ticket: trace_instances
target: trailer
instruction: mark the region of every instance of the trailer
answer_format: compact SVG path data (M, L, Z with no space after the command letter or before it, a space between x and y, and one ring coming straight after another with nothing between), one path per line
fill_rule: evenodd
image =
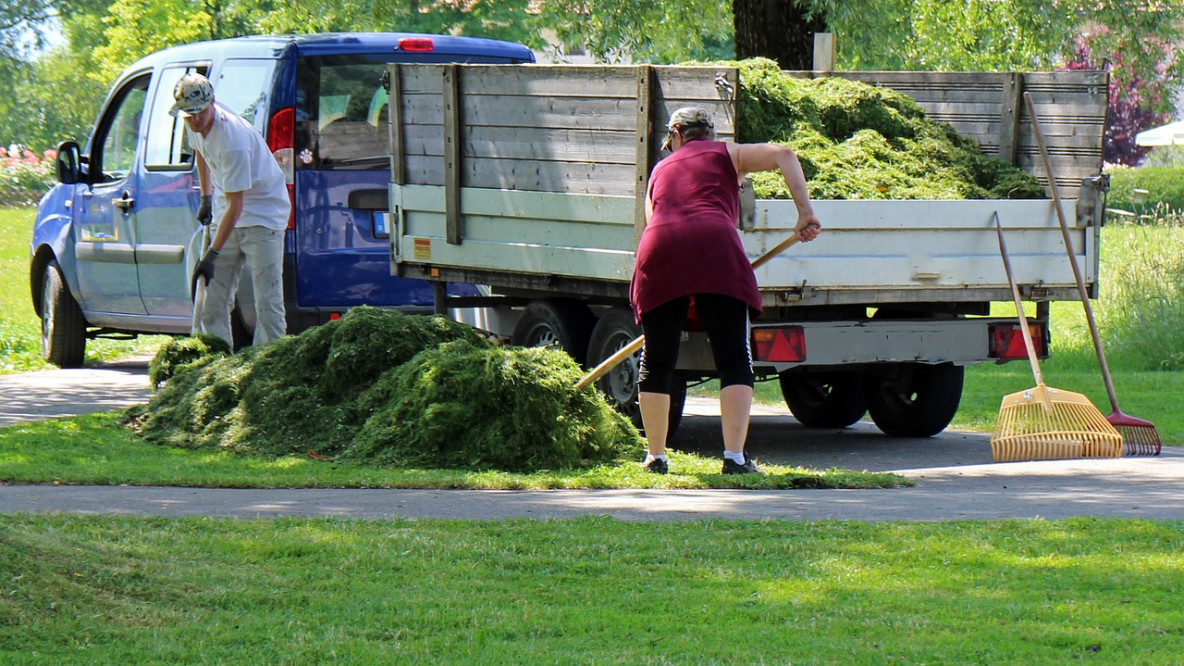
M558 344L590 368L641 334L627 302L635 247L643 225L647 177L658 160L669 112L691 103L711 110L720 138L736 136L738 69L712 66L499 66L465 65L389 65L391 179L389 225L392 273L434 282L439 310L478 305L486 315L481 326L516 345ZM1079 298L1053 202L1046 200L814 200L825 233L809 244L796 246L755 271L765 310L753 324L753 366L760 380L777 380L792 414L806 427L847 427L867 414L889 436L930 436L944 429L958 410L966 365L1026 358L1017 318L991 316L990 303L1012 301L995 238L995 215L1005 227L1021 294L1037 306L1032 328L1042 357L1047 355L1049 302ZM934 118L979 141L984 152L1010 160L1048 183L1021 94L1031 92L1071 227L1072 248L1089 289L1097 294L1099 237L1107 181L1100 171L1108 86L1106 72L999 74L861 72L836 74L908 93ZM748 255L757 257L791 235L797 216L791 200L756 200L747 188L738 225ZM704 333L687 330L678 365L684 385L712 377L714 369ZM627 413L635 413L637 361L634 357L597 382ZM480 298L448 298L446 283L485 284ZM685 390L673 398L672 425L677 425Z

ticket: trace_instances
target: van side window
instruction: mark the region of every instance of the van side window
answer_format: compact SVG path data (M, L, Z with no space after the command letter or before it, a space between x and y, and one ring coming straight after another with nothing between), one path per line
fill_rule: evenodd
M103 175L103 181L124 179L133 168L139 141L142 115L147 95L147 90L150 79L149 75L144 75L132 81L119 92L117 100L104 116L101 127L96 137L95 145L99 147L98 155L92 155Z
M265 128L268 94L271 89L275 61L256 59L228 59L223 65L217 77L213 82L216 101L244 118L262 133Z
M388 109L387 94L380 82L386 65L379 59L365 56L302 57L297 69L297 142L296 153L303 155L299 161L300 167L325 170L386 168L389 163Z
M148 137L144 162L147 169L176 168L187 168L193 163L193 151L188 145L184 120L170 116L168 112L174 103L173 90L178 80L186 73L195 72L205 75L208 71L208 66L174 66L163 68L159 75L159 84L152 105L149 118Z

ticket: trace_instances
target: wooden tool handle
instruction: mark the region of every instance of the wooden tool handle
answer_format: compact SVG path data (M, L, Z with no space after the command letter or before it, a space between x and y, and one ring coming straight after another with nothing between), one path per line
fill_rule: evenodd
M1021 330L1032 369L1037 385L1043 385L1043 380L1029 326L1023 307L1021 296L1013 274L1000 220L996 211L994 218L997 231L999 246L1007 278L1012 292L1021 326Z
M1079 294L1086 316L1088 325L1112 409L1116 412L1120 412L1116 393L1087 291L1074 253L1068 225L1044 140L1040 124L1035 111L1030 92L1024 92L1023 96L1032 123L1033 131L1047 176L1064 242L1072 268Z
M639 351L644 344L645 336L643 335L638 337L596 366L577 382L576 388L581 389L598 380L626 359ZM751 266L754 270L764 264L799 241L796 230L795 234L780 243L751 262Z

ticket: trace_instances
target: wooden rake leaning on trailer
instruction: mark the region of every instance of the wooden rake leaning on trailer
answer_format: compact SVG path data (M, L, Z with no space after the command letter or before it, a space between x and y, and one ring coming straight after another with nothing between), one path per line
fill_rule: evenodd
M1064 242L1099 363L1107 393L1113 412L1105 418L1123 437L1125 455L1159 455L1161 450L1161 440L1155 425L1149 421L1125 414L1119 407L1118 400L1089 298L1074 252L1056 181L1051 166L1040 125L1030 93L1024 92L1024 98L1033 127L1033 131L1047 176Z
M1095 457L1119 457L1122 453L1122 437L1093 404L1083 395L1048 387L1044 383L1018 287L1014 278L999 217L996 213L994 217L1004 267L1021 323L1021 331L1036 383L1034 388L1008 395L1003 398L991 442L993 460L997 462Z

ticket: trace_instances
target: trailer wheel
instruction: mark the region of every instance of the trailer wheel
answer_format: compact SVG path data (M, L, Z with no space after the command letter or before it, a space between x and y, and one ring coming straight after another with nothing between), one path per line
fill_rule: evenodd
M44 268L41 296L41 334L42 356L45 360L63 368L81 367L85 356L86 324L80 307L67 288L58 263L51 259Z
M844 428L860 420L866 412L867 408L859 378L853 375L825 376L787 372L778 375L783 397L794 417L806 427L815 428Z
M643 333L629 310L614 309L605 313L595 325L588 346L588 367L594 367L627 345ZM640 364L640 352L626 359L598 380L594 385L604 393L611 404L630 419L639 430L643 430L638 400L637 382ZM685 376L677 374L674 382L667 436L667 442L671 441L680 424L686 399L687 381Z
M528 347L556 347L564 350L580 364L584 364L587 358L589 339L596 321L595 317L585 305L574 301L555 299L533 301L524 311L511 336L511 344Z
M964 367L946 363L934 365L911 363L895 366L890 376L868 377L864 387L869 412L876 425L887 435L901 437L930 437L944 430L957 412L963 387Z

